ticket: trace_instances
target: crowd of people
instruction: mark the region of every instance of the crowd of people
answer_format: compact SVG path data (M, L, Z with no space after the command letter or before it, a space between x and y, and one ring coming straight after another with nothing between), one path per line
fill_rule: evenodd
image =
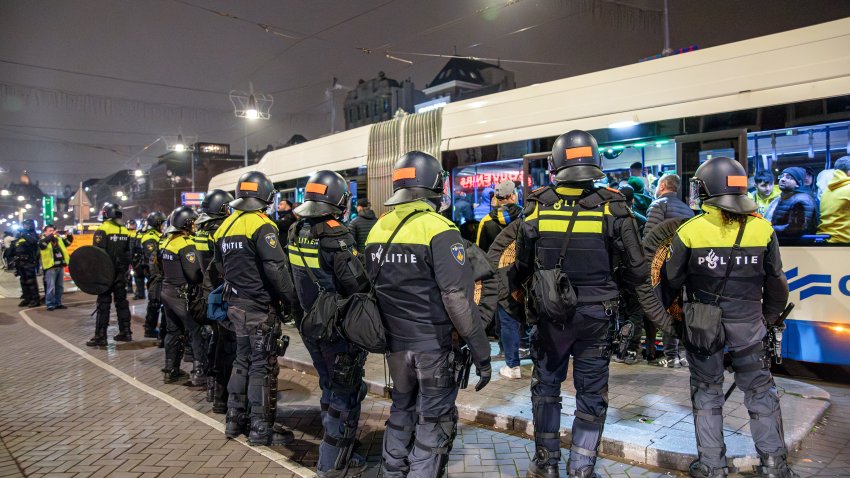
M302 204L280 201L273 221L274 186L264 174L253 170L240 177L233 195L220 189L207 192L198 211L180 206L168 215L154 211L133 231L118 204L106 203L93 245L105 252L105 264L92 255L90 269L109 271L108 286L99 291L91 347L106 346L111 305L115 305L119 332L114 341L133 341L127 292L135 287L135 298L148 298L143 334L164 348L163 380L204 391L215 412L225 414L227 438L245 435L252 445L287 446L295 435L276 421L278 361L290 342L282 325L293 321L320 377L323 433L316 470L319 477L357 476L367 468L356 441L361 401L365 398L364 367L369 351L383 353L393 385L391 411L384 431L382 473L386 477L443 476L457 428L456 396L474 366L476 392L487 386L492 376L489 333L496 336L506 363L498 373L508 379L521 379L520 359L532 359L531 396L535 451L527 476L545 478L559 477L562 385L572 358L577 401L567 468L570 477L593 477L608 404L608 372L611 359L631 365L645 358L665 367L690 366L698 455L689 470L692 477L727 476L722 419L723 351L727 348L751 418L751 430L761 461L759 476L784 478L796 476L787 465L778 397L762 340L779 318L788 296L777 243L778 228L755 214L761 203L748 197L746 171L734 160L716 157L700 166L692 180L703 209L698 217L680 197L681 179L666 173L654 185L654 199L639 164L617 190L597 185L603 177L596 140L585 131L571 131L556 139L551 164L552 185L529 192L520 208L516 184L505 180L495 186L490 209L469 241L445 214L451 207L443 194L446 175L436 157L414 150L399 157L392 173L393 194L383 204L392 209L378 219L366 197L356 201L357 217L346 225L350 195L346 179L332 171L318 171L308 179ZM27 222L13 246L27 306L39 304L34 263L44 269L48 309L61 309L61 279L71 238L46 225L40 238ZM641 238L673 220L682 220L663 271L660 296L652 287ZM695 258L709 250L724 257L725 268L708 268ZM666 298L685 298L684 321L672 318ZM805 178L792 170L779 179L782 192ZM846 162L836 161L836 192L845 186ZM774 215L796 214L799 197L792 206L775 206ZM662 334L663 356L655 360L657 328ZM731 258L741 251L757 260L736 261Z

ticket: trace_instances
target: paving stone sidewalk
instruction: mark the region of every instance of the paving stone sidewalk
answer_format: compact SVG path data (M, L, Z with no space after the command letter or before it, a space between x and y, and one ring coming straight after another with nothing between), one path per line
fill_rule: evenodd
M611 457L668 469L685 470L697 456L689 388L689 373L687 369L670 369L647 365L628 365L611 363L609 383L609 407L600 451ZM532 365L530 361L522 361L522 379L512 380L497 374L504 361L493 360L493 381L479 393L472 386L459 393L458 408L462 418L499 429L517 431L529 436L533 435L530 383ZM786 438L790 450L796 448L829 407L829 393L819 387L799 381L776 377L780 392ZM750 434L748 413L743 404L743 392L735 389L724 407L724 430L728 456L736 467L746 471L759 462ZM563 447L568 447L571 439L571 429L575 408L575 392L571 372L563 386L563 407L561 421ZM283 362L295 368L314 374L309 356L295 329L289 326L286 332L291 338L291 343ZM371 354L367 363L366 378L374 394L384 393L386 382L383 356ZM727 373L726 387L733 382L731 374Z
M7 394L22 394L9 408L0 407L0 438L16 440L11 454L20 460L28 474L58 476L64 465L69 471L83 454L69 454L66 464L46 460L40 451L53 450L71 440L88 440L87 462L105 469L99 476L157 476L152 470L146 475L137 466L164 466L158 476L199 476L209 475L250 476L265 463L264 476L295 476L242 445L223 439L221 433L184 415L155 398L143 393L62 347L25 324L17 316L17 311L0 301L0 335L15 338L15 347L0 347L0 375L16 369L22 355L32 358L34 351L51 350L52 358L31 363L11 376L10 387L0 388L0 402L5 403ZM59 312L48 312L41 308L28 312L34 322L137 380L173 397L206 415L223 422L223 416L213 414L202 393L180 385L163 385L161 374L163 353L151 339L125 343L110 342L109 347L92 349L81 345L91 334L90 301ZM448 466L449 478L523 477L534 450L533 442L519 433L494 431L464 420L460 425ZM284 367L280 374L278 419L295 432L296 442L288 447L274 449L303 467L314 468L321 432L321 423L318 406L319 389L316 376ZM364 402L358 438L370 465L363 478L378 476L384 424L389 412L390 401L370 395ZM673 472L600 458L597 469L602 477L678 476ZM156 451L161 448L180 450L168 460ZM133 328L140 337L142 320L134 316ZM60 423L64 426L40 428L46 423ZM109 328L109 337L118 332L114 325ZM215 454L223 446L230 454ZM98 472L80 472L82 476L93 476ZM109 443L125 447L110 448ZM0 465L5 463L0 452Z

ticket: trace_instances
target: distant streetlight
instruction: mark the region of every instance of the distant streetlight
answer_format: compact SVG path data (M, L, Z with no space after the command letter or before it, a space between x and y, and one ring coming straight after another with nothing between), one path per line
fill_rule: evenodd
M115 194L116 197L119 197L124 196L124 193L121 191L116 191Z
M136 169L134 172L134 176L137 178L139 178L143 176L145 172L140 169Z
M94 207L90 207L89 210L89 212L95 212L95 208Z
M248 93L232 89L229 96L234 108L234 113L236 117L251 120L259 119L266 120L270 119L270 110L274 100L271 95L263 94L254 92L252 83ZM248 166L247 121L244 125L245 150L244 153L244 165Z
M10 196L11 194L12 193L8 190L4 189L2 190L0 190L0 196Z
M18 197L17 195L17 200L20 201L24 201L26 198L24 196L20 195Z
M85 192L89 192L90 190L90 188L89 187L85 187L84 190Z
M32 208L32 205L30 204L26 204L25 206L25 210L26 209L28 210Z
M63 214L63 219L68 219L69 215L66 213Z

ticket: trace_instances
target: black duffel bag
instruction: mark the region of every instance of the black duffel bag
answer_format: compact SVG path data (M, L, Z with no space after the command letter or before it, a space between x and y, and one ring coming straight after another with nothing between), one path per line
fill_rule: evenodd
M315 284L318 290L317 296L309 310L306 311L302 319L298 325L298 329L303 338L313 341L320 341L328 339L333 336L339 314L339 296L336 292L328 291L322 286L308 265L305 257L300 247L293 240L293 246L301 257L304 268L311 281Z
M682 330L682 340L687 350L694 354L707 357L723 350L725 343L725 330L722 323L722 310L719 304L725 290L727 282L738 254L745 227L745 225L740 225L724 276L718 289L713 295L713 302L700 301L696 296L692 296L690 301L683 306L684 324Z
M580 206L575 203L574 208L559 255L559 261L554 269L542 269L541 264L537 262L531 281L531 292L534 303L534 307L538 316L558 325L563 326L570 322L575 314L577 303L577 297L569 279L563 269L563 265L577 215Z
M361 293L355 293L343 301L340 328L342 335L351 342L369 352L382 354L387 352L386 332L378 304L374 286L369 292ZM425 211L414 211L403 218L389 237L384 255L378 267L374 281L376 284L379 277L391 244L396 235L407 221L414 216Z

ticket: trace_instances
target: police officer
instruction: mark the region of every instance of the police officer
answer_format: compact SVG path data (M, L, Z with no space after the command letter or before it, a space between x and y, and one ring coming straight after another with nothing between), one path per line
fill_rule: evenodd
M490 347L474 302L473 271L457 227L438 213L446 175L437 159L423 152L411 151L401 156L395 164L393 172L393 194L384 204L396 208L382 217L371 230L366 245L366 266L373 283L387 333L388 365L393 382L393 403L384 436L382 465L384 477L420 476L437 477L444 472L455 435L458 415L455 403L458 391L454 370L453 335L455 331L469 346L476 369L480 377L476 390L483 388L491 380Z
M575 307L546 308L535 302L538 321L532 340L532 354L534 365L531 388L536 452L527 472L529 477L557 477L560 452L561 385L567 375L569 357L574 357L573 373L576 392L576 407L568 469L569 477L595 477L594 468L608 404L608 374L610 351L609 330L617 310L619 286L614 279L615 259L619 260L623 269L622 285L636 290L642 299L654 301L654 313L664 313L647 282L648 270L640 246L639 232L622 195L612 190L594 187L594 181L603 177L596 140L587 132L575 130L559 136L553 146L550 167L554 185L534 190L528 197L517 239L517 260L508 273L512 292L518 297L523 284L533 275L535 289L560 285L542 280L552 271L567 277L576 296ZM558 296L565 292L559 289L550 291L531 289L532 296Z
M144 329L144 338L159 338L163 341L165 335L164 318L161 299L162 277L162 272L159 262L158 254L160 241L162 240L161 230L166 218L162 212L154 211L149 214L146 219L146 229L138 240L142 251L141 272L147 281L148 299ZM156 330L160 324L160 331Z
M229 205L234 199L230 193L216 188L206 194L199 210L199 216L195 223L196 230L194 241L199 260L204 276L202 288L204 296L223 283L223 278L214 261L215 244L212 236L229 214ZM212 389L213 413L227 413L227 385L236 355L236 337L233 325L229 320L214 322L212 326L213 333L210 346L208 387Z
M285 445L294 439L293 433L274 424L275 412L277 356L273 331L276 327L280 305L290 306L296 303L294 289L288 271L288 262L275 225L263 212L272 201L275 191L272 183L263 173L252 171L242 175L237 183L236 198L230 205L235 211L221 225L213 236L216 245L215 258L223 273L225 284L224 300L228 302L228 317L235 327L237 344L237 354L228 386L228 408L225 433L228 438L234 438L245 431L246 425L250 424L249 443L256 445Z
M16 271L20 281L22 292L22 299L18 306L22 307L36 307L40 305L40 301L37 278L38 258L38 235L35 230L35 224L33 219L24 219L21 224L22 228L14 244L14 259Z
M718 344L717 351L707 356L692 352L694 334L684 334L691 376L690 383L699 458L690 465L691 477L722 477L727 475L722 410L725 401L722 388L724 347L731 353L735 383L745 394L744 403L750 415L750 429L762 465L755 470L762 476L774 478L797 477L788 465L777 389L769 369L770 361L762 343L767 333L766 327L778 321L788 299L788 286L783 272L777 238L769 222L753 214L757 209L756 203L747 196L747 174L742 165L733 159L718 156L703 163L695 172L691 185L691 194L699 196L703 213L681 225L674 236L671 251L662 275L673 292L685 287L687 299L684 309L686 322L697 318L694 311L708 303L720 307L725 340Z
M115 276L111 289L98 295L97 302L95 332L94 337L85 344L89 346L103 346L107 345L106 335L109 321L110 304L114 300L119 330L119 334L114 336L114 341L132 341L132 335L130 323L131 316L127 299L126 281L127 273L131 258L129 232L124 226L123 213L119 204L111 203L105 203L101 211L102 219L102 224L94 234L93 241L94 246L104 249L113 261Z
M167 237L159 253L163 276L161 298L165 307L166 321L164 383L172 383L187 375L179 369L183 355L185 344L188 340L192 340L193 346L200 347L199 325L190 314L189 307L190 288L198 285L202 280L202 273L191 235L192 228L197 215L190 207L182 206L174 210L169 217L169 226L165 232Z
M135 287L134 300L141 300L145 299L145 277L143 269L144 263L144 257L141 244L141 238L143 234L142 230L137 228L136 220L133 220L128 223L128 229L132 235L130 235L132 259L131 263L132 269L132 277ZM130 285L128 281L128 292L132 292L130 289Z
M341 175L331 171L319 171L308 178L303 204L293 211L301 219L290 229L288 250L294 283L302 307L309 311L317 299L319 288L347 297L353 293L368 291L369 283L361 262L357 257L356 242L346 226L340 222L349 201L348 183ZM322 390L321 404L324 430L324 438L320 445L316 476L323 477L357 476L366 468L365 458L353 451L360 411L360 404L366 394L366 386L362 379L367 353L334 332L330 338L318 340L307 336L302 337L318 373Z

